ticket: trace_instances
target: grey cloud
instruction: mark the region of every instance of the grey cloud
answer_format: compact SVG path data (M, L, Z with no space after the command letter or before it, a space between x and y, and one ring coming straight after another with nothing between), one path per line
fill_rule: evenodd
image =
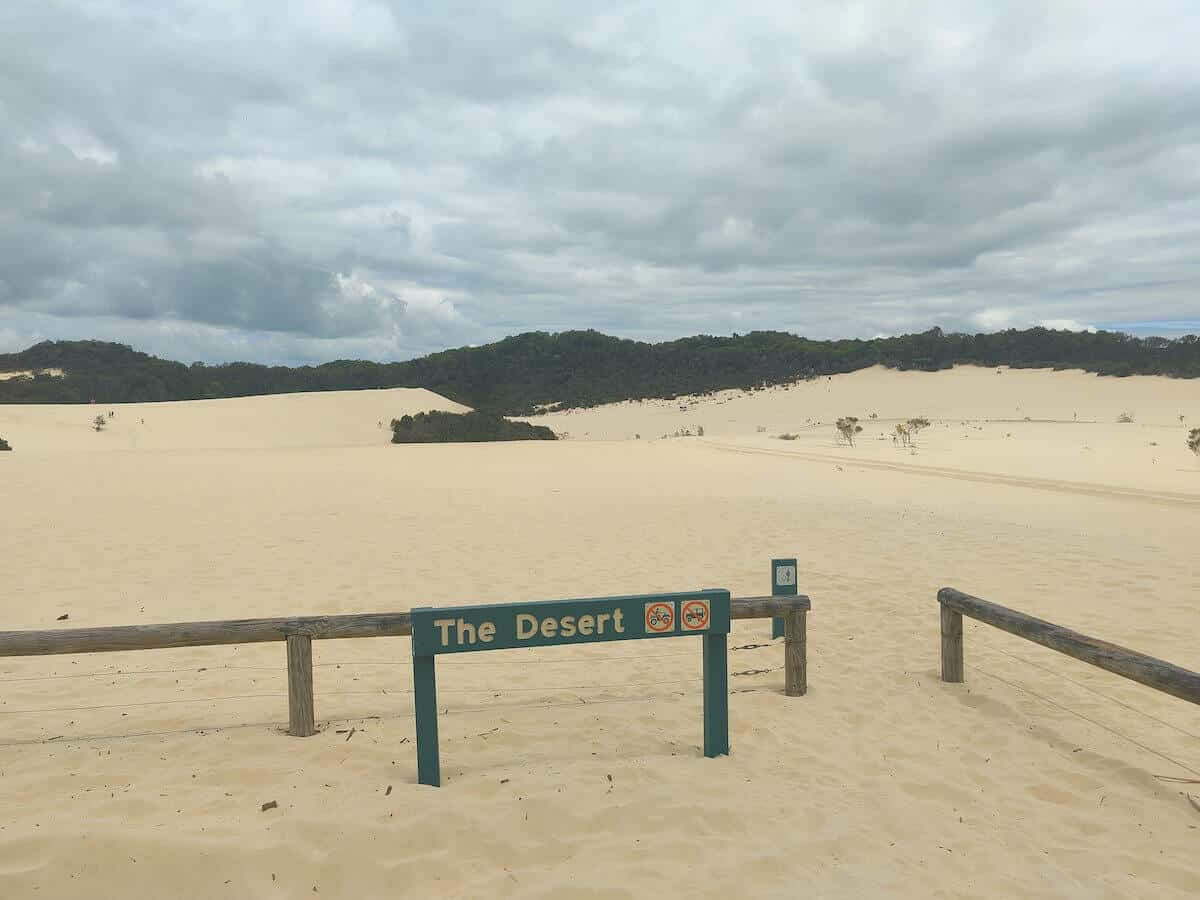
M492 12L461 4L358 3L301 5L282 16L263 3L180 0L152 5L113 1L0 8L0 343L18 346L40 336L127 336L168 355L244 353L252 358L311 360L313 354L395 357L536 328L592 327L646 338L779 327L816 336L860 336L939 325L970 329L1049 322L1194 321L1197 268L1193 236L1200 223L1200 66L1188 50L1200 37L1200 16L1189 3L1092 4L1016 2L995 8L949 3L903 8L891 2L736 5L708 13L665 5L512 3Z

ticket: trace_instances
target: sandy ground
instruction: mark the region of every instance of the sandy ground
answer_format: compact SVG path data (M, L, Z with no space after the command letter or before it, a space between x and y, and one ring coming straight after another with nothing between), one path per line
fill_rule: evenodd
M443 789L416 786L409 641L404 638L319 643L315 648L318 737L288 738L282 645L0 660L0 897L389 897L394 896L1197 897L1200 889L1200 795L1200 715L1195 707L982 626L966 623L967 684L939 682L937 588L947 584L1200 670L1199 464L1187 453L1178 416L1200 425L1200 384L1156 379L963 369L931 375L871 371L791 388L688 404L628 404L543 418L574 439L554 444L390 446L377 422L423 407L456 408L424 392L367 392L120 407L105 433L88 430L95 407L0 407L0 432L17 450L0 456L0 628L17 629L355 611L723 586L741 595L766 593L771 556L799 556L802 590L811 595L809 696L782 696L782 650L765 621L735 622L731 656L731 757L701 757L700 649L687 639L467 655L439 663ZM877 435L913 414L935 419L912 454ZM829 421L849 413L865 419L858 448L837 446ZM702 424L705 438L647 439Z

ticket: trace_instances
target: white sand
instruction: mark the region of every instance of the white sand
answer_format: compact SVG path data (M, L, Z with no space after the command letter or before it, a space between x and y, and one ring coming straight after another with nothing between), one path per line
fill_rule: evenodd
M1200 670L1199 465L1186 450L1179 414L1200 425L1200 384L1162 379L963 369L935 375L865 372L743 398L711 398L681 414L677 404L630 404L542 418L585 442L391 447L377 422L424 407L458 408L425 392L359 392L120 407L105 434L87 428L98 407L0 407L0 432L16 449L0 456L0 628L17 629L354 611L724 586L741 595L766 592L770 557L796 554L810 596L810 695L784 698L779 645L732 651L731 678L731 757L706 761L700 753L699 647L686 640L468 655L439 664L443 789L415 786L409 640L401 638L316 645L318 737L287 738L282 645L0 660L0 897L16 898L336 896L1193 897L1200 895L1200 814L1183 795L1200 796L1200 774L1200 718L1195 707L968 621L966 685L939 682L936 588L948 584ZM876 433L913 414L937 420L910 455ZM856 449L836 446L829 421L858 413L867 427ZM735 622L734 647L768 643L769 622ZM659 435L699 423L706 438L630 441Z
M37 374L46 375L54 377L63 377L64 371L59 368L44 368L36 371L32 370L0 371L0 381L5 381L20 378L30 378Z

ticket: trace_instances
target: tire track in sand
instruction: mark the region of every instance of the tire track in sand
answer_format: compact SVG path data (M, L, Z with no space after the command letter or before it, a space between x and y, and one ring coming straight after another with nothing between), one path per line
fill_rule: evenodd
M1132 500L1179 508L1200 508L1200 494L1153 490L994 473L875 460L802 451L780 450L723 443L701 438L698 443L708 448L724 452L775 456L808 462L831 463L870 469L1024 488L1062 493L1070 493L1114 499Z

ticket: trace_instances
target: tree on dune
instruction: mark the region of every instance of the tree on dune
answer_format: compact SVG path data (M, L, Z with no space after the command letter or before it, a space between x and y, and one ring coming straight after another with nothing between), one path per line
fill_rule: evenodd
M12 447L6 439L0 437L0 451L11 451Z
M837 419L836 427L842 438L852 447L854 446L854 436L863 431L863 427L858 424L859 420L858 417L848 416Z
M94 418L92 425L93 429L98 432L102 431L107 423L106 419L103 415L99 415Z
M931 423L928 419L921 417L917 417L908 419L906 424L911 435L915 437L920 431L928 427Z
M1187 445L1192 452L1198 456L1200 456L1200 428L1194 428L1189 433L1187 440Z
M898 440L906 447L911 447L916 436L920 431L930 426L930 421L922 417L909 418L905 423L896 424L895 429L895 434L892 439L894 443Z

